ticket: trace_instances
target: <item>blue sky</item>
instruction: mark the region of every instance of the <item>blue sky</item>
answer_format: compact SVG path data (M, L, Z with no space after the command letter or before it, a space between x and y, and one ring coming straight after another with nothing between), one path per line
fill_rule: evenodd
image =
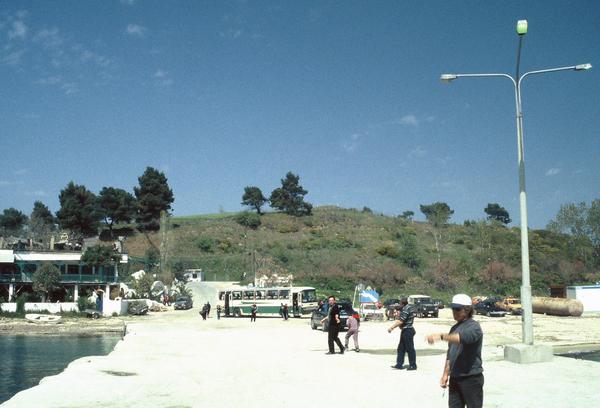
M422 220L418 205L444 201L455 211L452 222L484 218L483 208L492 201L504 206L518 226L518 183L514 91L507 79L459 79L449 86L438 81L444 72L514 72L518 40L515 29L517 19L529 20L522 56L521 72L590 62L598 66L590 71L554 73L526 78L522 87L529 224L542 229L564 203L600 199L600 1L152 1L0 1L0 210L13 206L29 215L36 199L58 211L58 194L71 180L97 193L106 185L131 191L148 165L164 171L175 194L174 215L187 215L239 210L244 186L256 185L268 196L288 170L300 175L301 184L310 192L305 199L315 205L332 204L395 215L411 209Z

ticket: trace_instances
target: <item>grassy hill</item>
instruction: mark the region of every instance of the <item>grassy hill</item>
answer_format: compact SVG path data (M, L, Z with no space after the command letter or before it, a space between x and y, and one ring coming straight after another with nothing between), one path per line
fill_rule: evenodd
M186 268L203 268L208 280L233 280L252 281L254 270L260 273L294 274L294 283L315 286L323 295L334 290L347 297L358 282L368 284L387 296L423 292L447 299L453 292L518 295L520 283L520 230L482 221L458 225L450 224L441 229L441 244L438 252L435 247L432 226L426 223L408 221L400 218L335 207L314 208L313 215L298 218L279 213L263 214L258 229L249 229L238 224L236 214L172 217L165 233L135 234L127 238L126 249L133 258L142 258L161 247L161 238L166 237L165 251L167 269L171 272L179 272ZM574 247L568 236L537 230L530 233L530 247L532 286L535 293L546 294L549 285L587 283L600 278L593 268L593 258L587 258ZM133 263L129 271L135 271L145 266Z

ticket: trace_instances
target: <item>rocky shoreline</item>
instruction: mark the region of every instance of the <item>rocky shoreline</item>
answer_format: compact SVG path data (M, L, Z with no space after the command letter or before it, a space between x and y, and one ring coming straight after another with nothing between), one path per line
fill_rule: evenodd
M126 322L120 318L105 318L94 320L94 319L74 317L63 317L60 323L56 324L48 323L33 323L28 321L23 318L10 318L0 317L0 336L5 335L29 335L33 336L64 335L89 336L107 334L119 334L124 335L126 330Z

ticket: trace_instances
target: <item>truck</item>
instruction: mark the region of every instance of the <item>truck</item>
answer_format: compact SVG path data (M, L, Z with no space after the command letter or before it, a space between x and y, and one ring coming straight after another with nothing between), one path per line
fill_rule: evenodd
M422 295L412 295L407 298L409 304L414 306L417 317L426 317L431 316L437 318L439 313L439 309L430 296Z

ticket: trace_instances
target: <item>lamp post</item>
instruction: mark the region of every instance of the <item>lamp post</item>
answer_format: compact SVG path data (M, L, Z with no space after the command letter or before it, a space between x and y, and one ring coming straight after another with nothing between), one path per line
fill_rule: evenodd
M440 78L443 82L449 83L456 79L466 77L503 77L508 79L512 82L515 92L517 136L519 181L520 222L521 234L521 253L522 275L521 298L523 309L523 315L522 340L524 345L533 346L532 302L531 295L529 262L528 239L527 207L526 203L525 174L523 142L523 118L521 100L521 84L523 79L531 75L571 70L580 71L588 70L592 67L590 63L571 66L530 71L519 75L520 58L523 38L527 31L527 20L520 20L517 24L517 33L519 37L519 43L517 55L516 75L514 76L504 73L458 74L442 74Z

